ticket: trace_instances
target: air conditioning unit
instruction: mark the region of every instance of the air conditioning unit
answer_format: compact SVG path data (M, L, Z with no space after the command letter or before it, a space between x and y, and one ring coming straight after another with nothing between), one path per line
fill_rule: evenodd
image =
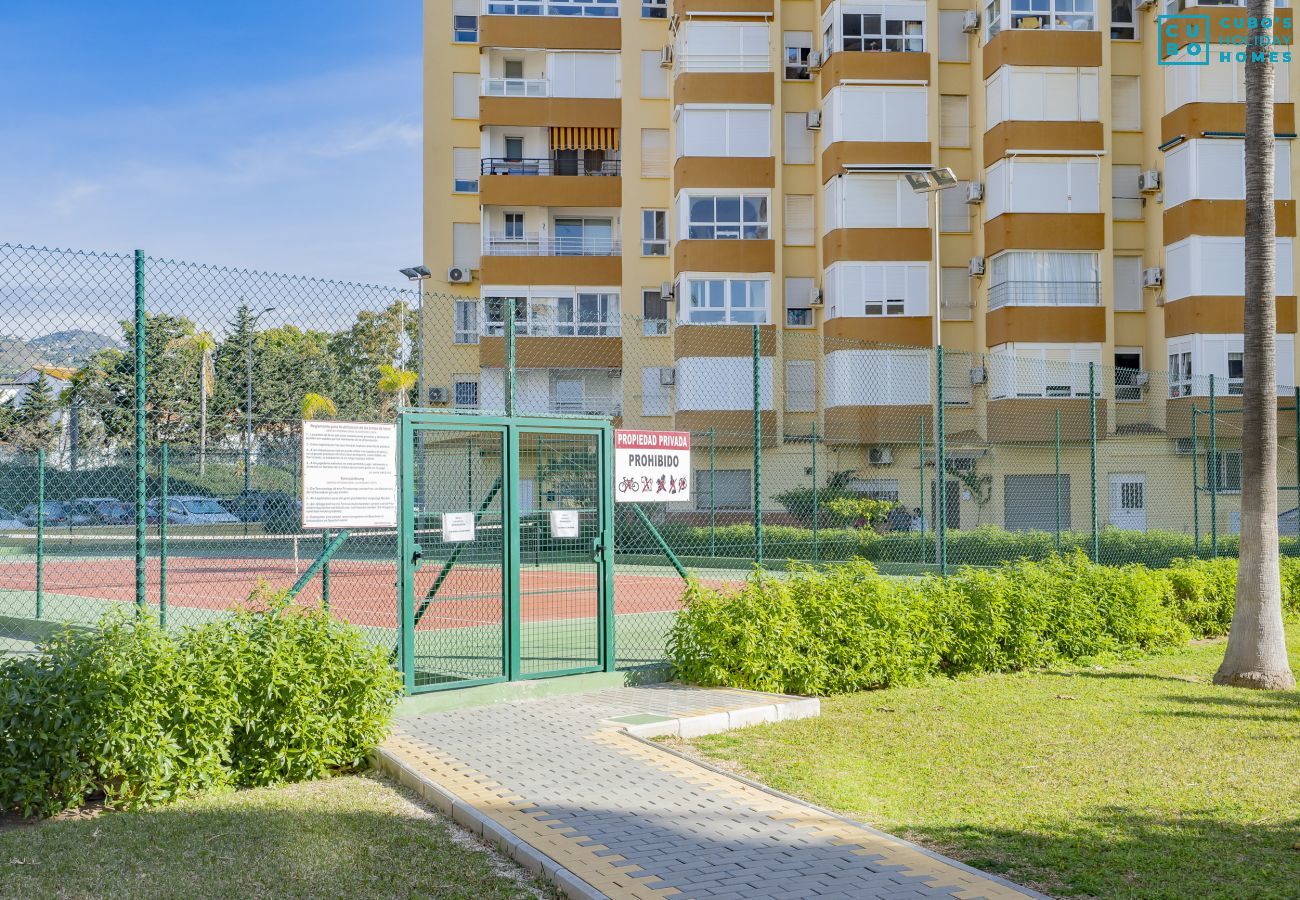
M809 110L806 114L806 128L809 130L820 130L822 121L822 114L820 110Z
M449 392L447 388L443 387L432 387L428 389L428 402L431 404L444 404L448 402L449 398Z
M675 367L661 367L659 370L659 380L661 386L671 386L675 385Z
M1161 181L1159 170L1149 170L1140 173L1138 180L1139 192L1155 192L1160 189Z
M469 267L455 266L450 266L447 271L446 281L455 284L463 284L472 282L472 271Z
M968 265L968 274L973 277L983 276L985 273L985 258L980 256L970 258Z
M970 370L970 382L972 386L976 386L984 384L987 379L987 373L984 366L973 366Z
M1149 373L1145 371L1138 371L1132 378L1133 384L1138 387L1146 387L1149 383Z
M893 464L893 456L891 447L870 447L868 453L868 461L870 465L879 466L885 466Z
M818 307L823 305L824 301L823 292L821 288L813 288L809 297L809 305Z
M979 16L977 11L969 10L964 13L962 25L962 31L965 33L974 33L978 31L979 23Z
M810 50L808 61L808 66L810 70L815 71L820 70L823 64L823 59L821 53L816 50Z
M966 203L971 204L976 204L982 202L984 198L984 187L982 183L978 182L971 182L967 184L966 193Z
M660 299L665 302L672 302L674 295L674 283L666 281L661 283L660 290Z
M666 45L661 48L661 55L660 66L664 68L671 68L673 61L673 49L672 45Z
M1162 285L1163 281L1163 273L1161 267L1150 267L1144 269L1142 273L1142 283L1143 287L1158 287Z
M1140 0L1137 5L1137 10L1144 10L1153 7L1157 5L1158 0Z
M1174 452L1178 455L1193 455L1196 451L1195 443L1191 437L1177 438L1174 443Z

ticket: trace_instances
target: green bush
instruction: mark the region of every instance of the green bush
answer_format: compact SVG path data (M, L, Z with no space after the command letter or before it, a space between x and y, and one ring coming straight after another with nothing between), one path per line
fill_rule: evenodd
M1180 564L1169 571L1097 565L1078 552L1037 562L1020 561L992 569L966 568L947 578L932 576L905 580L881 576L871 563L860 560L821 569L796 564L788 578L754 577L733 595L692 584L670 635L669 655L681 678L695 683L811 694L826 694L905 683L927 675L1006 672L1105 654L1126 655L1182 645L1192 636L1224 632L1231 615L1235 571L1227 562ZM1287 603L1296 609L1300 563L1284 562Z
M316 609L299 607L279 596L195 629L166 633L150 618L107 617L98 628L60 633L31 656L0 661L0 808L47 816L100 795L112 807L144 807L204 789L306 779L361 765L386 732L401 684L384 651L367 645L358 631Z

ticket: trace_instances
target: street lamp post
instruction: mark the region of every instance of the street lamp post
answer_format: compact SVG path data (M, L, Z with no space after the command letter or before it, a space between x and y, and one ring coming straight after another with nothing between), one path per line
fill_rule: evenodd
M423 305L424 294L423 283L432 276L430 271L425 265L419 265L399 270L407 279L417 283L418 298L417 303L417 342L418 346L416 355L417 369L417 406L426 406L427 400L424 394L423 345L423 326L424 322Z
M273 306L265 308L258 313L250 316L251 327L246 346L246 406L244 480L244 491L246 495L251 491L251 463L253 440L253 344L257 326L262 315L273 311L277 308Z

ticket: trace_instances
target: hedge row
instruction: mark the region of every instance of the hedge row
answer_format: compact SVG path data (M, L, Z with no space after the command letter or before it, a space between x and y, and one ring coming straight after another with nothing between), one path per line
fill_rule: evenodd
M360 632L322 612L273 597L267 604L238 610L228 618L174 634L163 631L153 619L110 616L96 629L62 632L30 657L0 660L0 808L46 816L97 798L118 807L146 807L201 790L304 780L364 765L370 753L387 732L401 683L384 650L368 645Z
M1225 634L1232 616L1237 561L1228 559L1179 561L1164 571L1136 565L1113 567L1097 565L1077 553L1038 562L1022 561L991 569L965 568L946 578L889 579L863 559L819 569L798 565L787 579L756 574L734 594L690 584L685 606L673 625L668 652L680 678L692 683L801 694L820 695L897 685L929 676L1013 671L1104 654L1129 654L1178 646L1192 638ZM1300 613L1300 560L1283 560L1284 604Z

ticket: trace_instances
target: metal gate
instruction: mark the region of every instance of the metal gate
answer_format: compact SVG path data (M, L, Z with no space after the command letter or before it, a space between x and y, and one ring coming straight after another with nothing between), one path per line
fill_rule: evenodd
M400 660L408 694L504 681L612 670L614 662L612 491L612 428L608 422L596 420L501 418L407 412L401 418Z

